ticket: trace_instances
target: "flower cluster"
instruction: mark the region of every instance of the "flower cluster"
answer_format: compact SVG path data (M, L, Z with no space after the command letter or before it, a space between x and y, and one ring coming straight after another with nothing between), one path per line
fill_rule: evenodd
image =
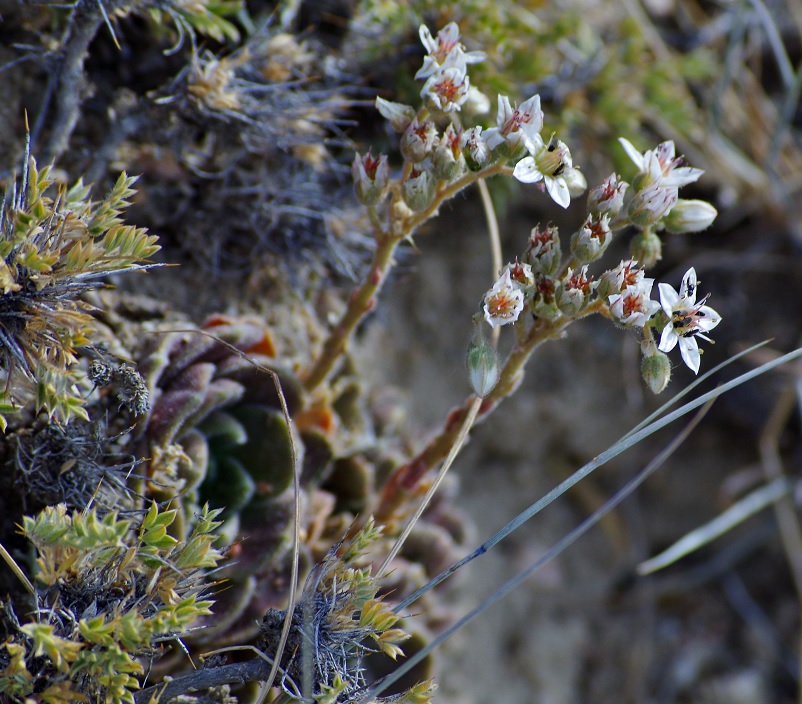
M696 300L697 277L693 268L686 273L679 292L663 282L658 286L660 301L651 298L655 280L646 276L645 270L659 259L662 244L658 231L691 232L708 227L717 213L709 203L678 199L678 188L698 179L703 171L686 166L670 141L642 154L623 138L621 144L639 169L631 185L614 173L589 192L587 218L570 239L570 258L564 262L557 227L533 228L523 262L508 264L482 301L483 318L493 328L524 323L518 338L525 340L539 335L546 325L562 330L570 321L594 312L603 314L619 327L640 331L644 358L643 377L655 392L664 389L671 374L666 355L678 345L683 361L696 374L700 368L699 338L712 342L706 334L720 322L720 315L706 304L707 297ZM565 180L572 167L567 148L559 141L544 145L539 133L543 121L539 98L535 96L514 110L506 98L500 98L497 126L484 134L487 145L494 149L506 149L509 155L523 146L531 154L517 162L512 174L520 180L544 181L545 188L556 202L566 207L570 202L570 186ZM640 230L632 242L633 257L602 273L596 281L588 272L588 264L602 257L617 231L634 226ZM471 378L485 379L468 365Z
M465 129L459 124L458 113L482 114L489 110L489 99L469 83L468 66L485 59L484 51L466 51L461 42L458 26L452 21L434 37L424 24L420 29L420 38L427 53L415 79L426 80L420 92L422 105L421 109L376 97L376 106L395 131L401 134L399 146L405 162L413 168L403 178L399 190L405 205L418 214L431 208L442 185L452 183L469 172L487 172L495 168L497 173L507 173L524 183L538 183L556 203L565 208L570 204L570 199L582 193L587 185L583 175L574 165L569 148L560 139L540 135L544 122L540 96L535 94L516 107L506 95L497 95L496 126L486 129L480 125ZM387 194L385 156L375 157L356 154L352 169L357 196L362 203L376 207ZM439 126L446 121L445 129Z
M466 52L460 41L459 27L453 22L444 27L434 39L426 25L421 25L419 32L421 41L428 52L421 68L415 75L416 79L427 79L421 93L421 97L428 106L446 113L457 111L468 100L471 88L466 65L483 61L486 56L482 51Z

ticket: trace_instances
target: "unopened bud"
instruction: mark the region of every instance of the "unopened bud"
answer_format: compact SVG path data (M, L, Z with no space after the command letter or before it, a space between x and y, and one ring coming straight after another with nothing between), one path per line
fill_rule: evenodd
M588 208L589 212L600 215L608 214L612 220L619 214L623 204L624 195L628 187L626 182L619 180L617 174L613 173L601 184L590 190L588 197Z
M525 260L530 264L535 272L551 276L556 275L560 268L562 257L558 228L549 225L541 231L539 225L531 230L527 249L524 255Z
M425 121L420 124L415 118L405 130L400 140L400 149L405 160L414 164L424 161L431 153L436 143L437 137L437 131L435 125L430 121Z
M643 378L646 383L654 394L659 394L665 389L669 382L671 377L671 364L668 357L665 353L654 348L652 354L647 354L643 357L641 369ZM654 347L653 342L651 347Z
M466 358L466 365L471 385L477 396L484 399L491 392L498 382L499 378L499 370L497 353L490 344L483 339L474 339L469 346Z
M557 288L555 294L555 301L561 312L568 317L573 317L582 311L588 304L593 287L592 277L587 276L587 265L583 265L579 270L574 271L569 269L565 278Z
M374 159L369 152L363 156L356 154L351 168L356 194L361 203L365 205L376 205L384 198L388 190L389 178L389 167L387 158L384 154Z
M404 183L402 189L403 198L410 209L416 212L420 212L424 210L433 202L436 188L436 180L432 173L426 170L420 171L413 170L408 178Z
M491 151L481 134L483 128L479 127L475 127L463 132L461 139L461 144L465 160L468 167L471 171L479 171L490 163L491 157Z
M434 174L437 178L446 181L451 181L461 175L465 168L465 161L460 147L461 135L454 129L453 125L449 125L439 142L432 155L432 166Z
M637 261L645 268L652 268L662 257L662 243L660 237L655 234L651 229L647 228L633 238L630 246L630 250L632 258Z
M678 200L678 189L674 187L668 187L662 186L658 183L654 183L635 194L629 205L627 213L632 224L645 227L655 224L675 206Z
M554 278L542 275L536 278L535 291L535 296L532 303L532 310L535 316L550 321L554 321L560 318L562 314L556 302L555 297L558 282Z
M395 131L401 133L407 128L414 119L416 115L415 109L410 106L385 100L380 97L376 97L376 108L384 118L388 120Z
M638 284L644 280L644 272L642 268L639 268L637 261L631 259L621 261L620 264L613 269L605 271L599 278L596 290L597 296L603 300L607 300L609 296L622 293L628 286Z
M584 175L579 168L574 167L572 168L567 168L562 174L567 186L571 198L576 198L583 194L587 189L587 181Z
M572 236L570 244L571 252L578 261L582 263L591 262L601 257L612 239L612 235L609 224L609 216L596 217L589 215L582 227Z
M694 200L678 199L677 203L663 219L665 229L674 234L694 233L708 228L713 222L718 212L710 203L700 200Z

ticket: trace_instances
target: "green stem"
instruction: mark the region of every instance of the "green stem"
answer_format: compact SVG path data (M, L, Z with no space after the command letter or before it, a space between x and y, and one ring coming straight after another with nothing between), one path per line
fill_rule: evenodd
M423 476L446 457L455 443L465 420L475 400L475 395L470 395L463 404L450 412L442 429L415 458L395 470L386 483L375 515L377 522L387 524L391 523L399 507L403 505ZM550 322L540 319L530 329L524 339L516 342L501 370L498 384L487 398L483 399L478 414L477 422L489 415L498 404L517 390L524 376L525 365L536 349L545 341L561 337L565 328L576 320L604 310L604 301L595 300L576 317Z
M346 349L351 336L362 319L375 307L377 295L394 263L393 255L399 244L414 233L421 225L436 214L440 205L474 182L497 174L511 172L502 162L497 162L478 172L470 172L439 190L432 204L424 211L407 216L399 222L391 222L386 231L377 230L375 234L377 245L367 277L351 295L344 313L325 341L318 357L302 376L302 383L307 391L312 391L325 381ZM391 206L391 213L396 212Z

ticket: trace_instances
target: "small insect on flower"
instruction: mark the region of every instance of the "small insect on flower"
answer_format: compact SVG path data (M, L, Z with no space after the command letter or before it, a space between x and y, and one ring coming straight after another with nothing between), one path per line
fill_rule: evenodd
M713 309L705 304L709 295L696 302L698 284L695 269L691 267L683 278L679 294L668 284L659 284L661 306L670 320L662 331L659 350L669 352L679 343L682 359L695 374L699 371L701 352L698 347L697 337L713 343L705 333L717 326L721 320L721 316Z

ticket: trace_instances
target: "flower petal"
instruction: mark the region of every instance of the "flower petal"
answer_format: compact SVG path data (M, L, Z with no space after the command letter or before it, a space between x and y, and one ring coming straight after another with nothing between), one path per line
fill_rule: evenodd
M419 36L422 43L427 52L432 53L436 51L438 46L429 29L424 23L419 28Z
M700 354L697 341L694 337L684 337L679 339L680 350L682 358L686 365L697 375L700 367Z
M619 141L629 157L641 171L644 167L644 157L626 138L619 138Z
M680 297L670 284L660 283L658 286L662 308L669 317L673 317L673 312L674 306L679 302Z
M560 177L546 177L545 182L546 188L549 194L554 201L563 208L567 208L570 204L570 193L568 187L564 178Z
M680 290L680 297L686 300L688 305L692 305L695 303L697 290L697 278L695 268L691 267L686 273L683 278Z
M705 331L713 330L721 321L721 316L713 309L708 306L703 306L698 309L695 322L698 327Z
M676 345L679 337L674 330L672 323L670 323L664 327L661 335L661 339L657 349L663 352L670 352Z
M507 121L512 117L513 111L511 104L508 97L500 94L498 96L497 123L497 128L502 129Z
M516 165L513 172L513 176L518 180L524 183L534 183L543 179L543 175L537 168L534 158L530 156L522 158Z
M704 170L691 167L679 167L671 170L663 179L664 186L680 187L696 181L704 174Z

